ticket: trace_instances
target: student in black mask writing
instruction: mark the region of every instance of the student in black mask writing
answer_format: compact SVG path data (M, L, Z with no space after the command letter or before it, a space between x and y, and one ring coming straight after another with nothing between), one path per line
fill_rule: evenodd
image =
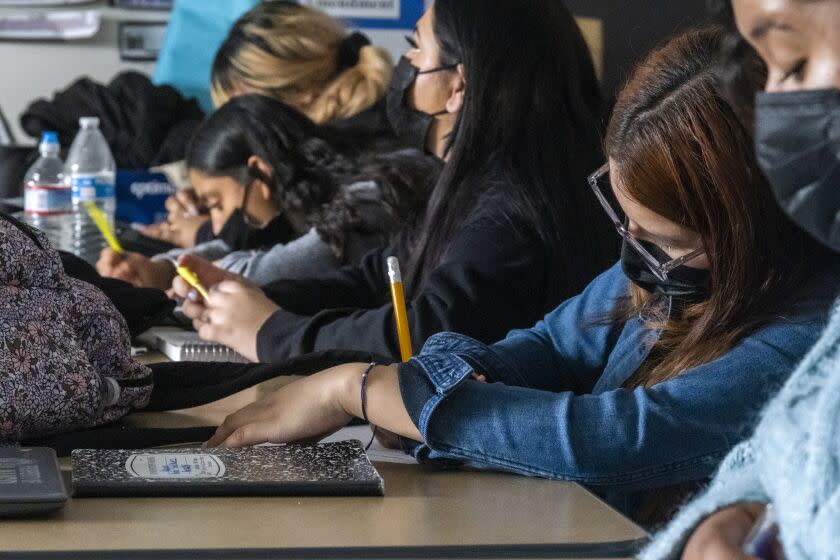
M592 175L590 195L614 224L623 243L622 261L593 281L581 294L562 304L531 329L515 331L491 346L461 334L444 333L431 338L417 357L402 365L346 364L298 381L227 418L209 444L234 446L305 439L342 427L354 415L407 439L417 457L574 481L585 484L644 523L661 521L692 487L709 477L724 454L746 435L743 428L817 338L833 298L838 265L814 242L787 220L775 204L752 152L748 133L721 95L714 63L722 35L714 29L679 36L643 62L619 96L606 139L608 164Z
M585 285L610 258L616 246L605 217L587 190L584 177L601 160L598 136L599 88L583 37L563 4L548 0L517 1L439 0L420 20L388 100L390 118L403 140L445 160L440 178L431 190L423 211L407 221L396 244L367 256L360 266L332 275L275 283L260 289L188 256L181 262L199 275L205 286L217 286L209 301L193 301L183 306L202 337L228 345L255 361L281 362L290 357L320 350L355 349L386 356L400 356L385 267L387 256L399 255L406 282L409 321L416 350L433 334L453 328L490 343L513 328L527 326ZM196 297L187 285L175 279L175 291L182 297Z
M192 180L209 211L214 232L219 238L188 249L175 250L149 259L136 253L118 253L106 248L96 266L101 275L125 280L141 287L168 289L175 275L177 258L184 254L199 255L259 283L332 271L349 264L355 264L370 250L388 242L403 221L422 203L427 184L436 177L440 162L413 149L373 155L347 149L348 138L330 128L319 126L282 102L260 95L246 95L233 98L203 123L189 145L187 163ZM243 245L249 250L235 250Z

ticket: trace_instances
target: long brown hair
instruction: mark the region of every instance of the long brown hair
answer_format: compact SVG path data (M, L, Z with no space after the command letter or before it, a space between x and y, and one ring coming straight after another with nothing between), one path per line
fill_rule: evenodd
M724 98L717 56L725 37L722 29L711 27L685 32L654 51L638 66L619 95L607 133L605 146L615 174L619 176L625 194L652 211L701 235L710 266L710 298L667 315L662 300L635 286L619 312L625 319L640 314L653 326L663 331L645 363L626 383L627 387L649 386L668 380L685 370L714 360L769 320L790 291L803 279L808 257L819 251L815 243L783 216L756 161L751 136L731 105ZM757 71L753 77L759 85L764 77Z

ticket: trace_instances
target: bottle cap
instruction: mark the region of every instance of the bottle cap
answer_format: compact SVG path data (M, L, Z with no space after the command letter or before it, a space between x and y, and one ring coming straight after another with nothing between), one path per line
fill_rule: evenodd
M43 132L41 139L41 144L59 144L58 133L54 132Z
M79 123L82 128L94 128L99 126L100 121L98 117L82 117L79 119Z

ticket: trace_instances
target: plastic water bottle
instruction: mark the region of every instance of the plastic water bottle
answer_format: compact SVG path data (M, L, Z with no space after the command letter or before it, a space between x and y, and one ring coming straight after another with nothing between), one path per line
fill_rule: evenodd
M116 205L115 186L116 164L105 139L99 129L99 119L95 117L82 117L80 121L80 130L71 147L65 167L65 180L71 191L73 215L72 244L72 253L91 263L95 263L106 243L100 231L90 217L84 204L93 203L99 207L113 228Z
M57 133L44 131L39 148L41 156L28 170L24 179L24 208L25 220L31 225L44 233L56 249L71 250L71 237L73 217L72 213L71 190L65 183L64 164L60 158L60 146Z

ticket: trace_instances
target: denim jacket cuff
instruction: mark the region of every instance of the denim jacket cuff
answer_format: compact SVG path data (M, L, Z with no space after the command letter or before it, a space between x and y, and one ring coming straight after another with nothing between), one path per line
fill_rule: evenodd
M399 365L398 376L402 398L411 419L425 437L425 430L420 428L421 424L428 427L428 417L423 421L422 419L429 403L435 402L439 404L440 400L435 387L421 369L412 361ZM460 465L462 461L447 460L442 458L434 459L429 458L433 450L427 445L407 438L400 438L401 449L416 458L419 463L432 464L441 467Z
M400 369L402 378L408 375L421 373L422 377L428 382L427 388L424 392L430 396L425 399L410 398L403 397L408 408L412 402L416 404L411 408L423 407L419 410L409 411L421 434L425 435L430 417L439 403L473 373L473 367L456 354L422 354L413 358L404 366ZM408 384L404 378L400 383L402 388L408 391L419 386L415 383Z
M420 357L422 359L428 355L454 354L470 366L470 373L475 372L485 375L490 382L500 382L511 385L528 387L527 383L516 367L501 356L494 348L469 337L460 334L447 332L434 335L428 339L422 350Z
M421 369L411 362L398 365L398 380L404 405L416 427L420 427L421 416L426 404L431 401L436 394L436 389Z

